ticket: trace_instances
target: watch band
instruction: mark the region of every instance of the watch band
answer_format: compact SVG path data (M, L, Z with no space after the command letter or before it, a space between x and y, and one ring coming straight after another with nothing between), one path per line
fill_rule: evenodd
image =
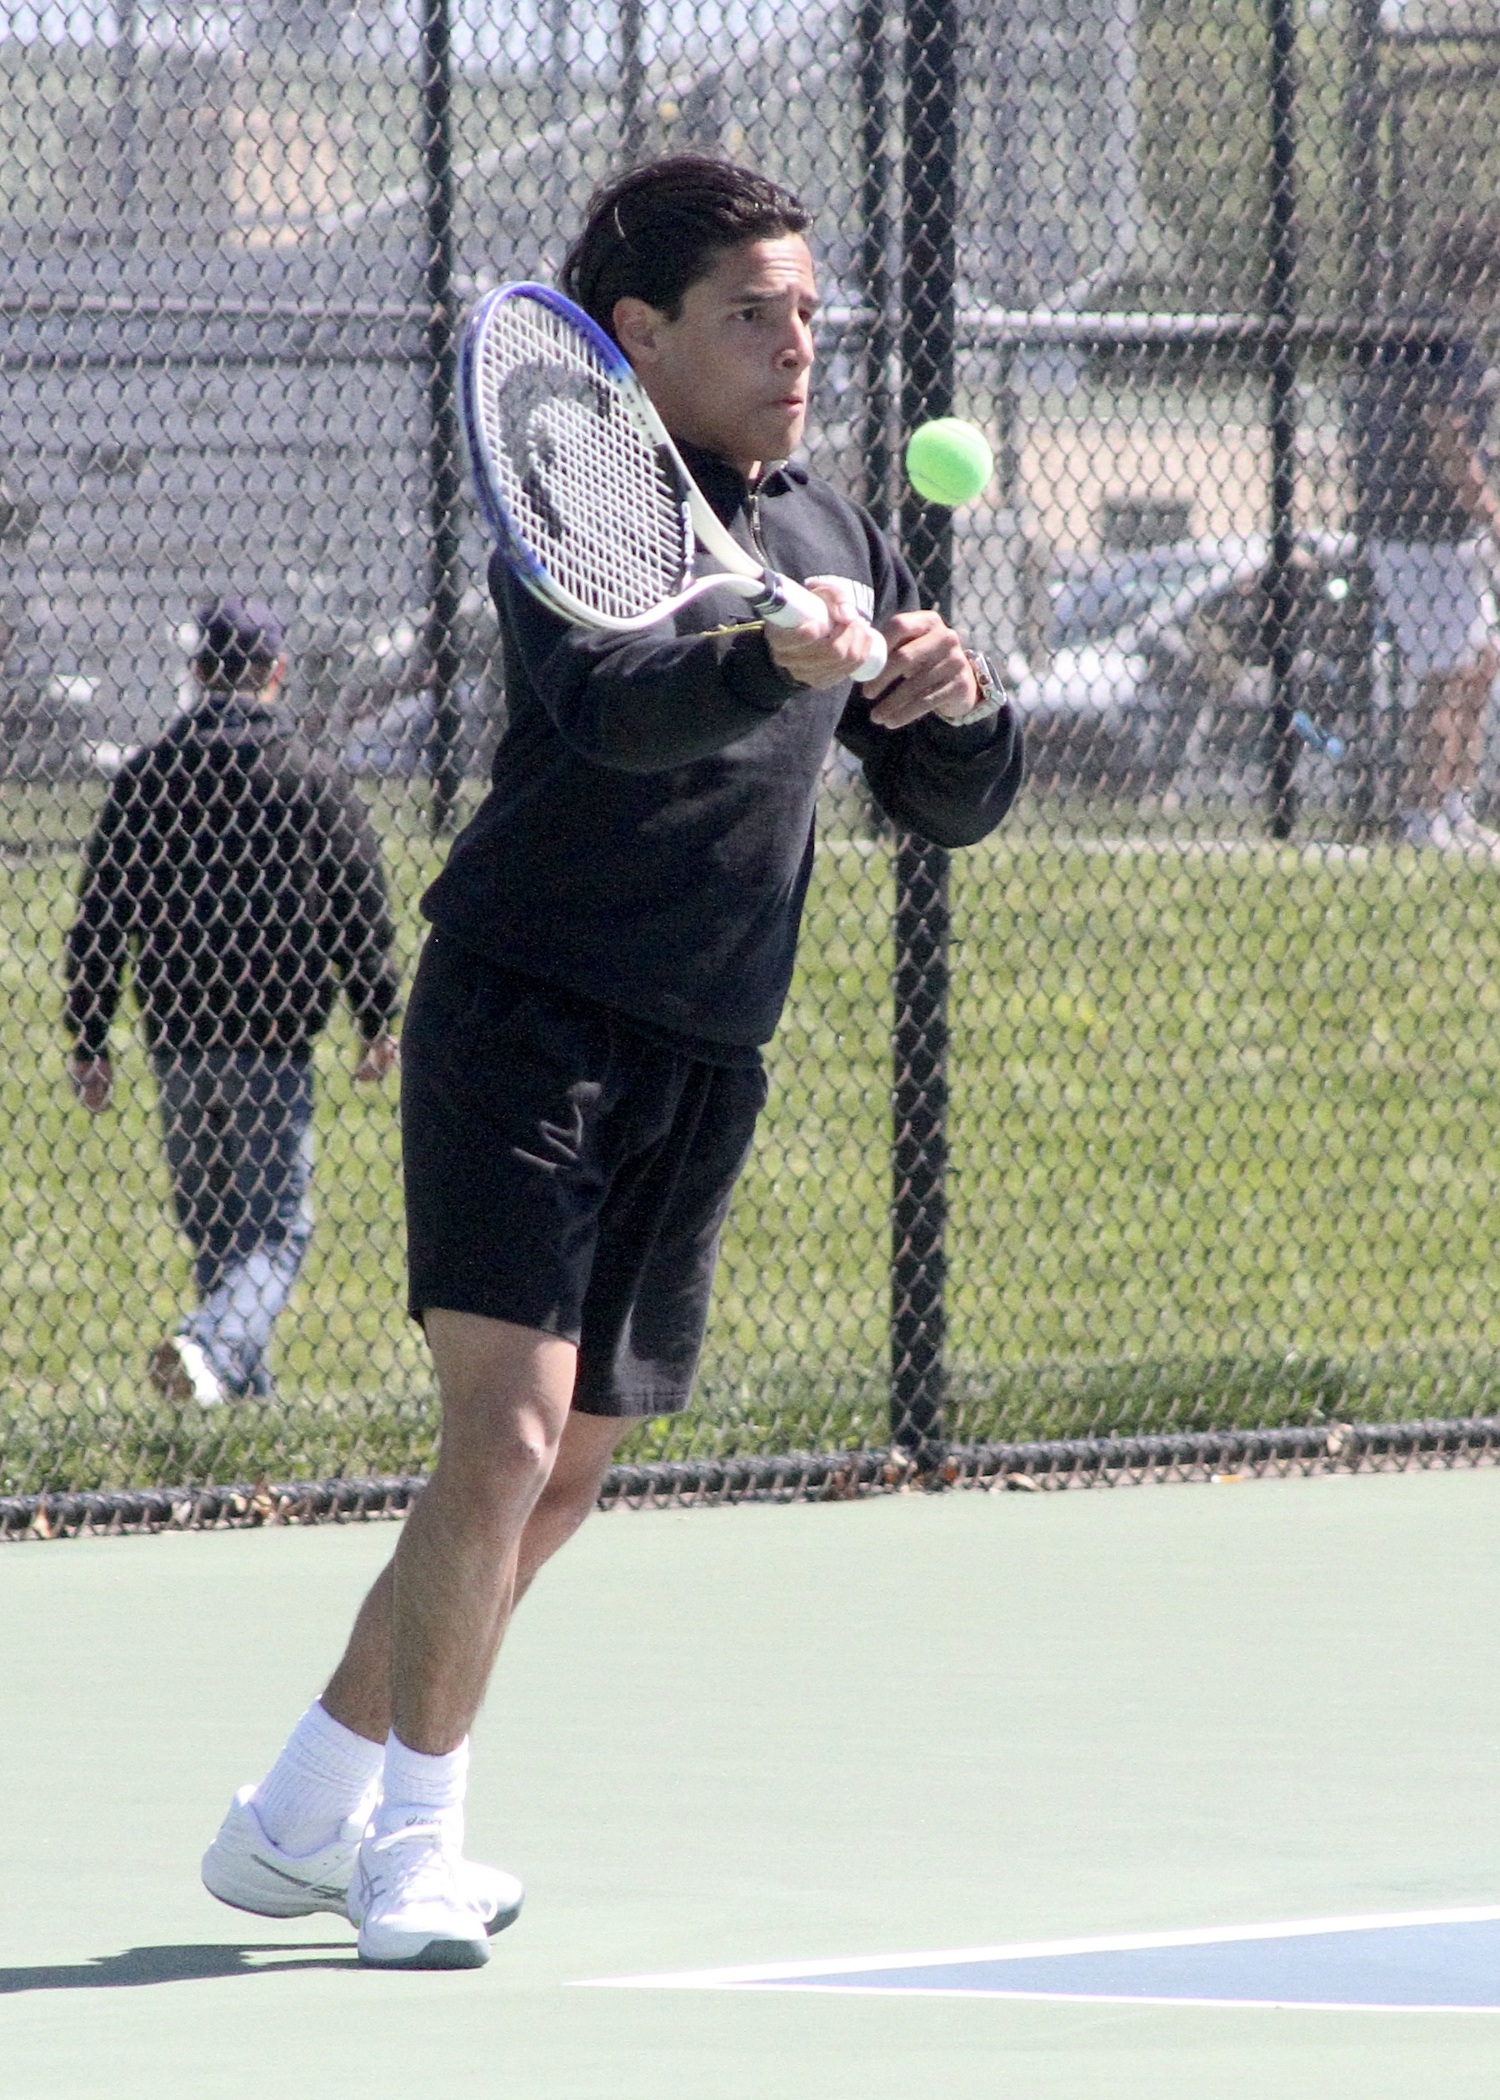
M979 697L976 707L961 720L966 724L992 717L1007 703L1008 696L1002 682L996 675L982 652L966 648L964 654L975 676Z

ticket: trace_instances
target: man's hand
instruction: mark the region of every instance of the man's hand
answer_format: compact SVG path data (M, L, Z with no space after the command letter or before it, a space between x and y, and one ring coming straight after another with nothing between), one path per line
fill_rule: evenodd
M889 729L901 728L931 713L949 722L962 722L980 701L977 680L958 636L935 611L919 611L895 615L882 629L889 648L888 665L866 688L875 701L870 718L876 725Z
M871 629L856 609L852 589L843 579L810 580L807 587L829 607L829 624L825 634L815 637L807 627L788 628L767 624L763 631L773 661L801 684L814 689L828 688L850 678L869 654Z
M378 1084L399 1064L399 1040L387 1031L383 1031L366 1043L353 1075L357 1084Z
M70 1057L68 1065L68 1079L73 1092L90 1114L97 1114L108 1106L112 1097L113 1081L112 1067L107 1055L92 1056L82 1051L74 1051Z

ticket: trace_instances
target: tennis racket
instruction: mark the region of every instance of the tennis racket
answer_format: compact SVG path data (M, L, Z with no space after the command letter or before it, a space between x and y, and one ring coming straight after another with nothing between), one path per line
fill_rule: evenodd
M827 625L829 607L801 584L758 563L729 534L699 489L620 348L571 301L546 286L514 282L487 294L469 318L460 349L460 392L478 501L503 557L519 580L553 611L574 624L617 634L647 629L709 591L729 591L744 599L753 618L781 626ZM886 644L872 629L870 651L853 676L873 679L886 663ZM726 573L695 577L695 541Z

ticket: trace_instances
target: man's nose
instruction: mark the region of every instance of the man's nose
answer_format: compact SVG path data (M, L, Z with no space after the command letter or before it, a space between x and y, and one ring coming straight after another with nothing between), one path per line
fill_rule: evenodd
M810 367L814 359L814 347L812 333L808 324L799 318L794 323L792 329L780 351L779 362L788 370L802 371Z

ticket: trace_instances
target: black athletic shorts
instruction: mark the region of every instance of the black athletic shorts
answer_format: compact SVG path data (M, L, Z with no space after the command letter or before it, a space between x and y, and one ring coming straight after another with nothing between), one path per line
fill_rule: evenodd
M705 1063L642 1031L608 1008L489 963L438 932L423 951L402 1033L402 1116L411 1310L443 1309L496 1318L563 1337L580 1345L575 1407L602 1417L678 1412L688 1400L705 1329L720 1234L766 1092L762 1068Z

